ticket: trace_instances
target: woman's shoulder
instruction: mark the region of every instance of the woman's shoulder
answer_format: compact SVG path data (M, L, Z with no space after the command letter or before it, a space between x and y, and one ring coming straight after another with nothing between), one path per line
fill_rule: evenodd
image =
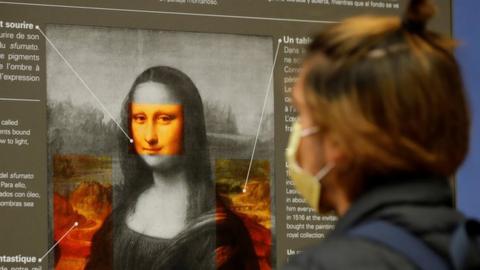
M343 236L330 240L325 240L318 244L307 249L303 252L293 257L287 265L282 269L287 270L314 269L352 269L367 270L374 269L383 270L381 269L390 270L412 270L416 269L409 261L402 256L380 245L364 239L353 237Z
M318 269L415 269L411 263L401 254L388 248L383 244L350 234L353 230L362 224L366 224L370 222L381 221L400 228L404 231L413 235L434 251L444 257L448 256L449 241L456 226L463 218L451 205L448 185L440 182L426 180L418 181L396 181L374 188L356 201L345 215L341 217L334 230L327 239L294 258L291 263L286 269L290 270L299 269L306 264L318 265Z

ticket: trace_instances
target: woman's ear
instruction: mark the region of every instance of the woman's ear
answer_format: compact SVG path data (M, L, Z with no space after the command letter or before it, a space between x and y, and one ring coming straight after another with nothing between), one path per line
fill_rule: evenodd
M346 162L347 156L342 146L341 145L340 140L333 134L327 134L324 138L323 145L324 143L325 159L326 163L335 164L336 166L340 165L340 166Z

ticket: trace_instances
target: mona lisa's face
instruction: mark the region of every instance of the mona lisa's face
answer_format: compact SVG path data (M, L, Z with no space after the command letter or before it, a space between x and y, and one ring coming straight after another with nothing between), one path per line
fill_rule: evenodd
M155 167L169 159L168 156L177 156L182 154L183 148L183 128L184 124L183 109L181 102L172 92L168 87L163 84L154 82L140 83L136 88L132 101L130 111L130 121L133 140L135 150L149 166Z

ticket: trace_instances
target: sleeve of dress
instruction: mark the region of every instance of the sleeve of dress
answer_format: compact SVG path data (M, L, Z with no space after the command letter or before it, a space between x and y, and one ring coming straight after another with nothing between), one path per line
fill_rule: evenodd
M95 234L92 239L91 251L85 270L109 270L113 269L113 237L112 239L113 232L113 228L112 213L104 222L99 230Z
M217 244L216 253L217 269L221 270L225 269L234 270L255 270L259 269L259 264L250 235L247 229L240 218L230 211L225 207L217 202L216 217L217 228L216 233L216 240Z

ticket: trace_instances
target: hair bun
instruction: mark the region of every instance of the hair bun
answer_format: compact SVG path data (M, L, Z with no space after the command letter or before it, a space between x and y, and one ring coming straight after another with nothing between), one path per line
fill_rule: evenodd
M408 31L413 32L420 33L425 31L428 22L434 15L436 11L435 5L433 4L431 0L411 0L404 16L403 21L403 25Z

